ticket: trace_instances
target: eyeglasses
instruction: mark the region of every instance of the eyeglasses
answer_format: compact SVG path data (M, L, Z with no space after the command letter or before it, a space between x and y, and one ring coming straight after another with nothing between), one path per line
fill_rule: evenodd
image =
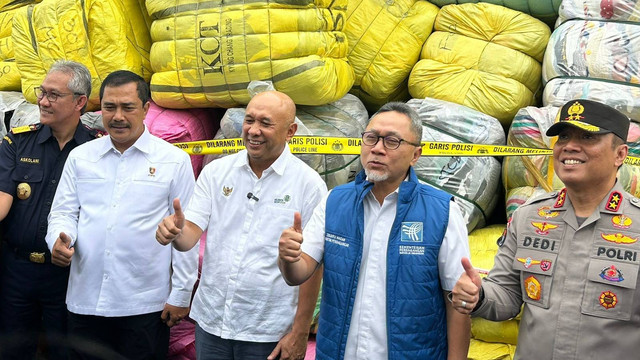
M48 101L52 103L57 101L58 98L61 97L72 95L84 95L76 92L72 93L65 93L51 92L47 91L40 87L37 87L33 89L38 100L42 100L45 96L48 100Z
M422 146L421 144L417 144L392 135L386 136L380 136L373 132L369 131L362 133L362 141L364 145L370 146L374 146L378 143L379 139L383 139L383 145L386 149L393 150L398 149L402 142L415 146Z

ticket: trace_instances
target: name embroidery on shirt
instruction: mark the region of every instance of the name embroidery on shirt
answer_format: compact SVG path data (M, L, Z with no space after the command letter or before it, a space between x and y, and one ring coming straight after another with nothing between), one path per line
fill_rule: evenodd
M289 196L288 194L281 198L276 198L274 199L274 203L279 204L285 204L291 200L290 194Z
M21 157L20 160L20 162L34 164L38 164L40 163L40 159L36 158L25 157Z

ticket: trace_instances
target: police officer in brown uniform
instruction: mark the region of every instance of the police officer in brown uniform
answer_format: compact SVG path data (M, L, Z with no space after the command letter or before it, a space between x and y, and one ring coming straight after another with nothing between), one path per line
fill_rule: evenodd
M572 100L563 106L554 125L547 130L547 136L558 136L553 149L553 168L567 188L530 200L515 211L504 235L499 241L500 248L495 258L495 266L483 281L467 259L462 260L465 270L453 290L452 305L460 312L496 321L505 320L517 316L524 302L516 355L516 359L630 359L640 357L640 287L638 276L640 261L640 200L627 193L616 179L617 171L628 154L628 147L625 143L630 121L625 115L608 106L590 100Z

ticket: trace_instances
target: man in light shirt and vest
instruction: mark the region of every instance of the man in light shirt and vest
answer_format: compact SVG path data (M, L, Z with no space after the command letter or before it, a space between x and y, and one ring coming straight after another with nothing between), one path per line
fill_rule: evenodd
M293 226L282 233L279 245L279 265L284 278L292 285L303 283L314 273L320 264L324 264L324 281L317 338L317 359L371 360L376 359L466 359L469 345L470 317L455 312L446 298L463 270L459 260L469 254L466 225L459 208L448 194L419 183L412 167L421 155L422 126L417 113L404 103L390 103L383 106L372 118L362 136L361 161L364 168L354 182L334 188L320 203L304 230L298 214L293 218Z

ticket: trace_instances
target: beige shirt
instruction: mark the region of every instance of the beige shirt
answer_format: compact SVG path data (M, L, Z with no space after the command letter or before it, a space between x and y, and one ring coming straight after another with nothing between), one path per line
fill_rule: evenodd
M636 359L640 353L640 298L638 282L638 272L640 260L640 201L624 191L617 183L595 211L579 227L572 205L563 191L550 193L520 207L514 214L503 244L496 255L494 268L483 282L485 298L480 308L472 314L492 320L506 320L516 315L524 301L522 319L520 325L516 359L553 359L562 360L581 359Z

